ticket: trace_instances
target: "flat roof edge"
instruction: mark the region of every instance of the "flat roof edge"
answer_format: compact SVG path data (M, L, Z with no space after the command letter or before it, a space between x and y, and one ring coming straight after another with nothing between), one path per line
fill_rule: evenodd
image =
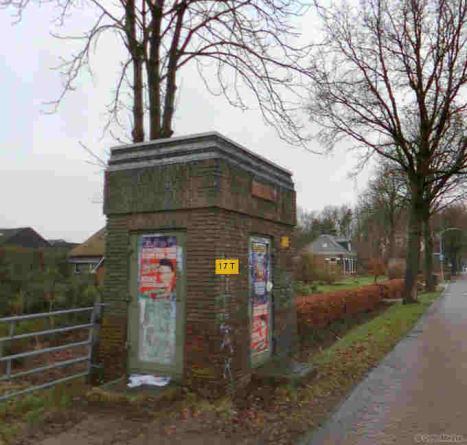
M146 148L168 145L176 145L180 142L187 142L195 140L204 140L214 139L226 143L239 149L249 155L291 176L293 175L291 171L260 155L227 137L216 131L212 131L206 132L199 133L160 139L129 144L119 145L111 147L111 153L118 155L118 152L136 148Z

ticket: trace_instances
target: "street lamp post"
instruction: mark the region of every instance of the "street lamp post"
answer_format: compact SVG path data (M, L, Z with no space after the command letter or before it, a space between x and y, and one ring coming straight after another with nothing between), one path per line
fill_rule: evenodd
M443 230L438 234L440 242L440 251L439 255L441 270L441 282L444 282L444 266L443 261L444 263L444 258L442 242L442 236L445 232L450 231L457 230L462 231L462 229L451 227L452 228L447 228Z

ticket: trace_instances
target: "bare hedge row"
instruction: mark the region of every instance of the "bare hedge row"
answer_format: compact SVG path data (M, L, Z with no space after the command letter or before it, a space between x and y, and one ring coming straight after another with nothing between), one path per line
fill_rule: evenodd
M302 296L296 298L298 328L300 333L310 328L324 327L333 322L346 317L358 313L373 310L383 298L401 298L403 289L404 281L401 279L394 279L380 283L347 290Z

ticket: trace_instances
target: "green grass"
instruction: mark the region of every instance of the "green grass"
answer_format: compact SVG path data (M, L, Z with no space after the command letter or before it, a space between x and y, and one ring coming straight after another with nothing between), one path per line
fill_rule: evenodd
M308 295L316 293L334 292L337 291L350 289L372 284L374 284L374 276L361 276L359 277L350 277L342 279L341 280L331 284L326 284L322 282L315 282L307 284L299 281L295 282L295 293L297 296L304 295ZM383 276L378 278L378 282L386 280L386 277Z
M398 342L400 338L409 331L420 317L439 295L439 292L427 293L419 295L419 304L404 305L400 303L395 304L379 316L368 322L353 329L346 335L332 346L324 351L316 357L315 363L321 367L325 367L331 363L334 369L340 364L335 358L345 355L350 351L354 352L363 349L367 350L364 355L373 363L377 362L381 358ZM361 365L361 358L358 353L346 359L342 364L348 370L349 364L353 368L358 369Z
M350 289L367 285L374 284L374 276L363 276L361 277L350 277L334 283L332 284L318 284L316 287L319 293L327 292L334 292L334 291ZM379 277L377 282L384 281L387 277Z
M40 422L46 414L61 410L70 406L74 397L83 392L84 382L77 380L75 382L56 386L49 390L40 390L33 393L15 398L5 402L0 402L0 445L7 444L17 439L18 434L26 428Z

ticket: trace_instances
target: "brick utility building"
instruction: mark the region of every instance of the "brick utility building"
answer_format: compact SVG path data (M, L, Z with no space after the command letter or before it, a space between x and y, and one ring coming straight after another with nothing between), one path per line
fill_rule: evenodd
M147 373L170 376L175 380L194 386L225 387L231 384L239 388L248 382L254 369L276 358L285 360L294 348L296 337L296 316L293 298L291 237L296 220L295 193L291 173L217 133L207 133L112 148L106 176L104 210L107 217L105 299L99 354L106 380L130 373Z

